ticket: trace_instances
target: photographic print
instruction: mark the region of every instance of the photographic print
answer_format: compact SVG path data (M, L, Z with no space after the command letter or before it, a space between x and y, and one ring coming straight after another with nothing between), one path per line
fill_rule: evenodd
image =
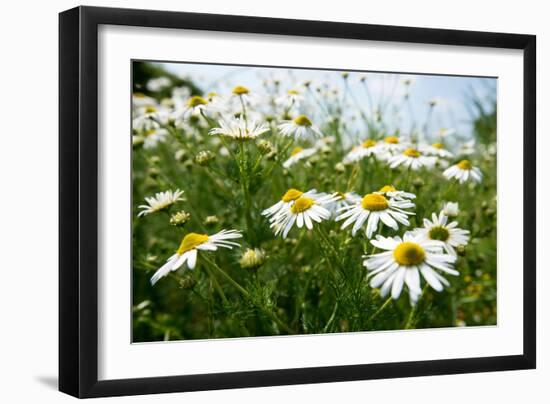
M142 342L379 331L497 325L496 149L497 78L421 74L147 61L132 61L132 342Z

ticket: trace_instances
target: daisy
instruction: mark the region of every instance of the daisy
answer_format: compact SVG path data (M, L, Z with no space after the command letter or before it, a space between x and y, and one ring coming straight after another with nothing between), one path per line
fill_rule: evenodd
M441 138L453 135L455 132L455 130L451 128L441 128L437 131L436 135Z
M241 117L218 121L220 126L221 127L214 128L209 131L209 135L221 135L235 139L244 140L254 139L266 132L270 130L269 124L264 123L260 124L253 120L248 120Z
M163 266L158 269L151 278L151 284L154 285L157 281L171 272L176 270L186 262L189 269L194 269L197 261L198 250L207 251L215 251L220 247L231 249L235 246L239 248L240 244L229 240L241 238L242 236L240 232L235 230L223 230L213 235L195 233L188 233L182 240L175 254L170 257Z
M392 154L395 154L400 152L404 150L405 146L400 138L396 136L388 136L383 139L383 141L381 144L381 149Z
M336 192L334 201L326 205L326 207L331 213L331 217L336 217L339 211L345 207L355 204L361 201L361 196L354 192L348 192L344 193L340 192Z
M176 103L189 99L191 95L191 90L187 87L181 86L183 87L174 87L172 90L172 100L175 104Z
M153 128L144 132L144 136L142 136L143 140L143 147L147 149L156 147L158 143L161 143L165 141L169 133L166 129L160 128Z
M436 158L432 156L424 156L420 151L415 148L408 148L403 151L403 153L392 156L388 161L389 164L392 169L402 165L406 168L417 170L423 167L431 168L436 162Z
M438 216L432 212L432 220L424 218L424 227L422 228L415 229L415 233L419 235L426 240L437 240L442 242L445 250L448 254L456 256L455 248L459 246L463 246L467 244L469 239L469 231L455 227L459 224L455 221L447 224L448 217L441 211Z
M475 153L475 139L470 140L470 141L463 143L460 147L458 151L458 155L470 155Z
M296 140L312 137L315 138L322 137L323 135L320 130L316 127L306 115L300 115L292 120L283 121L278 127L280 131L283 136L294 136Z
M228 111L227 99L215 92L209 92L206 98L208 102L207 106L208 112L213 113L213 112L224 113Z
M149 91L156 92L160 91L168 87L172 84L171 80L167 77L163 76L162 77L154 78L150 79L147 83L146 86Z
M354 204L341 208L339 212L340 214L335 221L345 220L340 228L343 229L354 223L352 230L353 237L362 226L366 224L365 235L370 238L378 226L380 220L387 226L395 230L398 230L398 222L406 226L410 225L406 215L414 215L414 213L403 210L416 206L409 199L388 199L383 195L379 193L370 193Z
M477 167L473 166L469 160L461 160L461 161L445 170L442 174L448 179L456 179L461 184L469 180L478 183L482 182L482 175L481 170Z
M144 94L142 93L136 92L132 94L132 105L133 109L141 108L149 106L156 106L157 104L155 99Z
M196 95L189 98L186 103L187 109L189 111L194 115L198 114L199 113L207 107L208 101L204 98L200 96Z
M415 194L396 189L393 185L385 185L378 191L376 192L382 194L383 196L392 198L396 200L413 199L417 198Z
M302 196L295 200L287 209L280 212L272 218L270 227L274 230L275 236L281 235L285 239L295 223L298 228L306 226L308 230L313 230L313 222L319 223L330 218L330 211L323 206L335 200L333 195L324 195L317 198L311 198L306 196Z
M281 200L272 206L262 211L262 215L272 219L274 217L280 213L285 211L299 198L303 196L310 198L317 198L323 196L324 194L319 193L314 189L304 192L294 188L289 188L282 197Z
M379 155L381 150L378 144L378 142L372 139L367 139L359 146L354 147L343 159L343 163L346 164L354 163L372 155Z
M168 190L168 191L156 193L153 197L145 197L146 205L141 205L137 208L143 209L139 212L138 217L143 216L157 212L165 209L169 207L179 201L183 201L185 199L182 196L184 192L177 189L174 191Z
M243 104L248 103L246 104L251 104L255 101L256 101L255 97L253 97L248 88L244 86L239 85L235 87L234 87L232 91L232 96L238 98Z
M136 130L148 130L159 127L161 123L166 123L169 117L169 113L167 109L160 105L156 104L154 105L150 105L138 107L134 109L133 114L132 124L132 128Z
M280 96L275 100L276 104L280 105L287 109L291 108L293 106L299 106L300 104L304 99L304 97L296 90L290 90L285 94L281 96Z
M316 148L305 148L297 147L290 153L290 157L283 163L283 168L288 168L300 161L306 158L310 157L318 152Z
M451 284L438 271L455 276L459 274L453 267L456 257L442 252L442 246L440 241L426 240L407 231L403 237L385 237L378 235L375 240L371 240L371 244L385 252L366 256L363 265L369 270L370 286L374 288L381 288L380 293L384 298L391 292L392 299L398 299L405 284L408 290L411 304L415 305L422 293L420 274L433 289L439 292Z
M419 148L421 152L422 152L428 155L435 156L442 158L452 158L453 154L449 151L446 149L444 144L440 142L437 142L430 145L423 145Z

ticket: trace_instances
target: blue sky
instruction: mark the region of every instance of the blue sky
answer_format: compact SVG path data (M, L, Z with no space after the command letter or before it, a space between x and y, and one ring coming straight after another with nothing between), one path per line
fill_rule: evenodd
M368 94L373 104L388 103L388 111L393 109L398 112L386 115L391 127L400 128L402 132L408 132L414 123L421 128L426 121L430 100L438 100L431 116L427 132L435 132L440 128L454 128L459 136L466 138L471 137L471 115L468 110L470 95L475 94L487 103L492 99L496 99L497 80L493 78L427 75L418 75L393 73L351 72L348 81L350 90L360 107L368 111L370 104ZM243 85L248 87L254 92L263 92L262 83L265 79L276 78L281 81L281 90L293 89L308 79L315 85L327 83L329 87L338 89L340 94L344 94L344 82L341 71L277 68L261 68L257 67L177 63L163 63L164 67L180 76L189 77L204 91L214 91L227 94L235 85ZM366 74L367 91L358 79ZM409 101L404 103L404 93L409 93ZM408 78L412 81L408 88L404 83ZM348 96L347 101L352 104L352 98Z

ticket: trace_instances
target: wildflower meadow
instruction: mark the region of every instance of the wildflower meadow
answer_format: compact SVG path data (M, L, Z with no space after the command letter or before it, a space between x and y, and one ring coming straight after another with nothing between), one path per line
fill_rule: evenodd
M331 333L497 325L496 196L496 79L490 78L214 65L133 61L132 102L132 232L133 342Z

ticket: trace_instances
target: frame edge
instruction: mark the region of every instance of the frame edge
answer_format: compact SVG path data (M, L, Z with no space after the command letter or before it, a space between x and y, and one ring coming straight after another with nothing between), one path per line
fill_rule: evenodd
M80 389L79 377L80 369L79 352L79 268L78 259L79 253L78 230L79 200L78 196L79 178L79 161L78 157L79 139L79 94L80 76L79 72L80 32L80 11L78 7L59 13L58 27L59 31L59 85L58 89L59 95L59 223L59 329L59 352L58 356L59 390L78 398Z

